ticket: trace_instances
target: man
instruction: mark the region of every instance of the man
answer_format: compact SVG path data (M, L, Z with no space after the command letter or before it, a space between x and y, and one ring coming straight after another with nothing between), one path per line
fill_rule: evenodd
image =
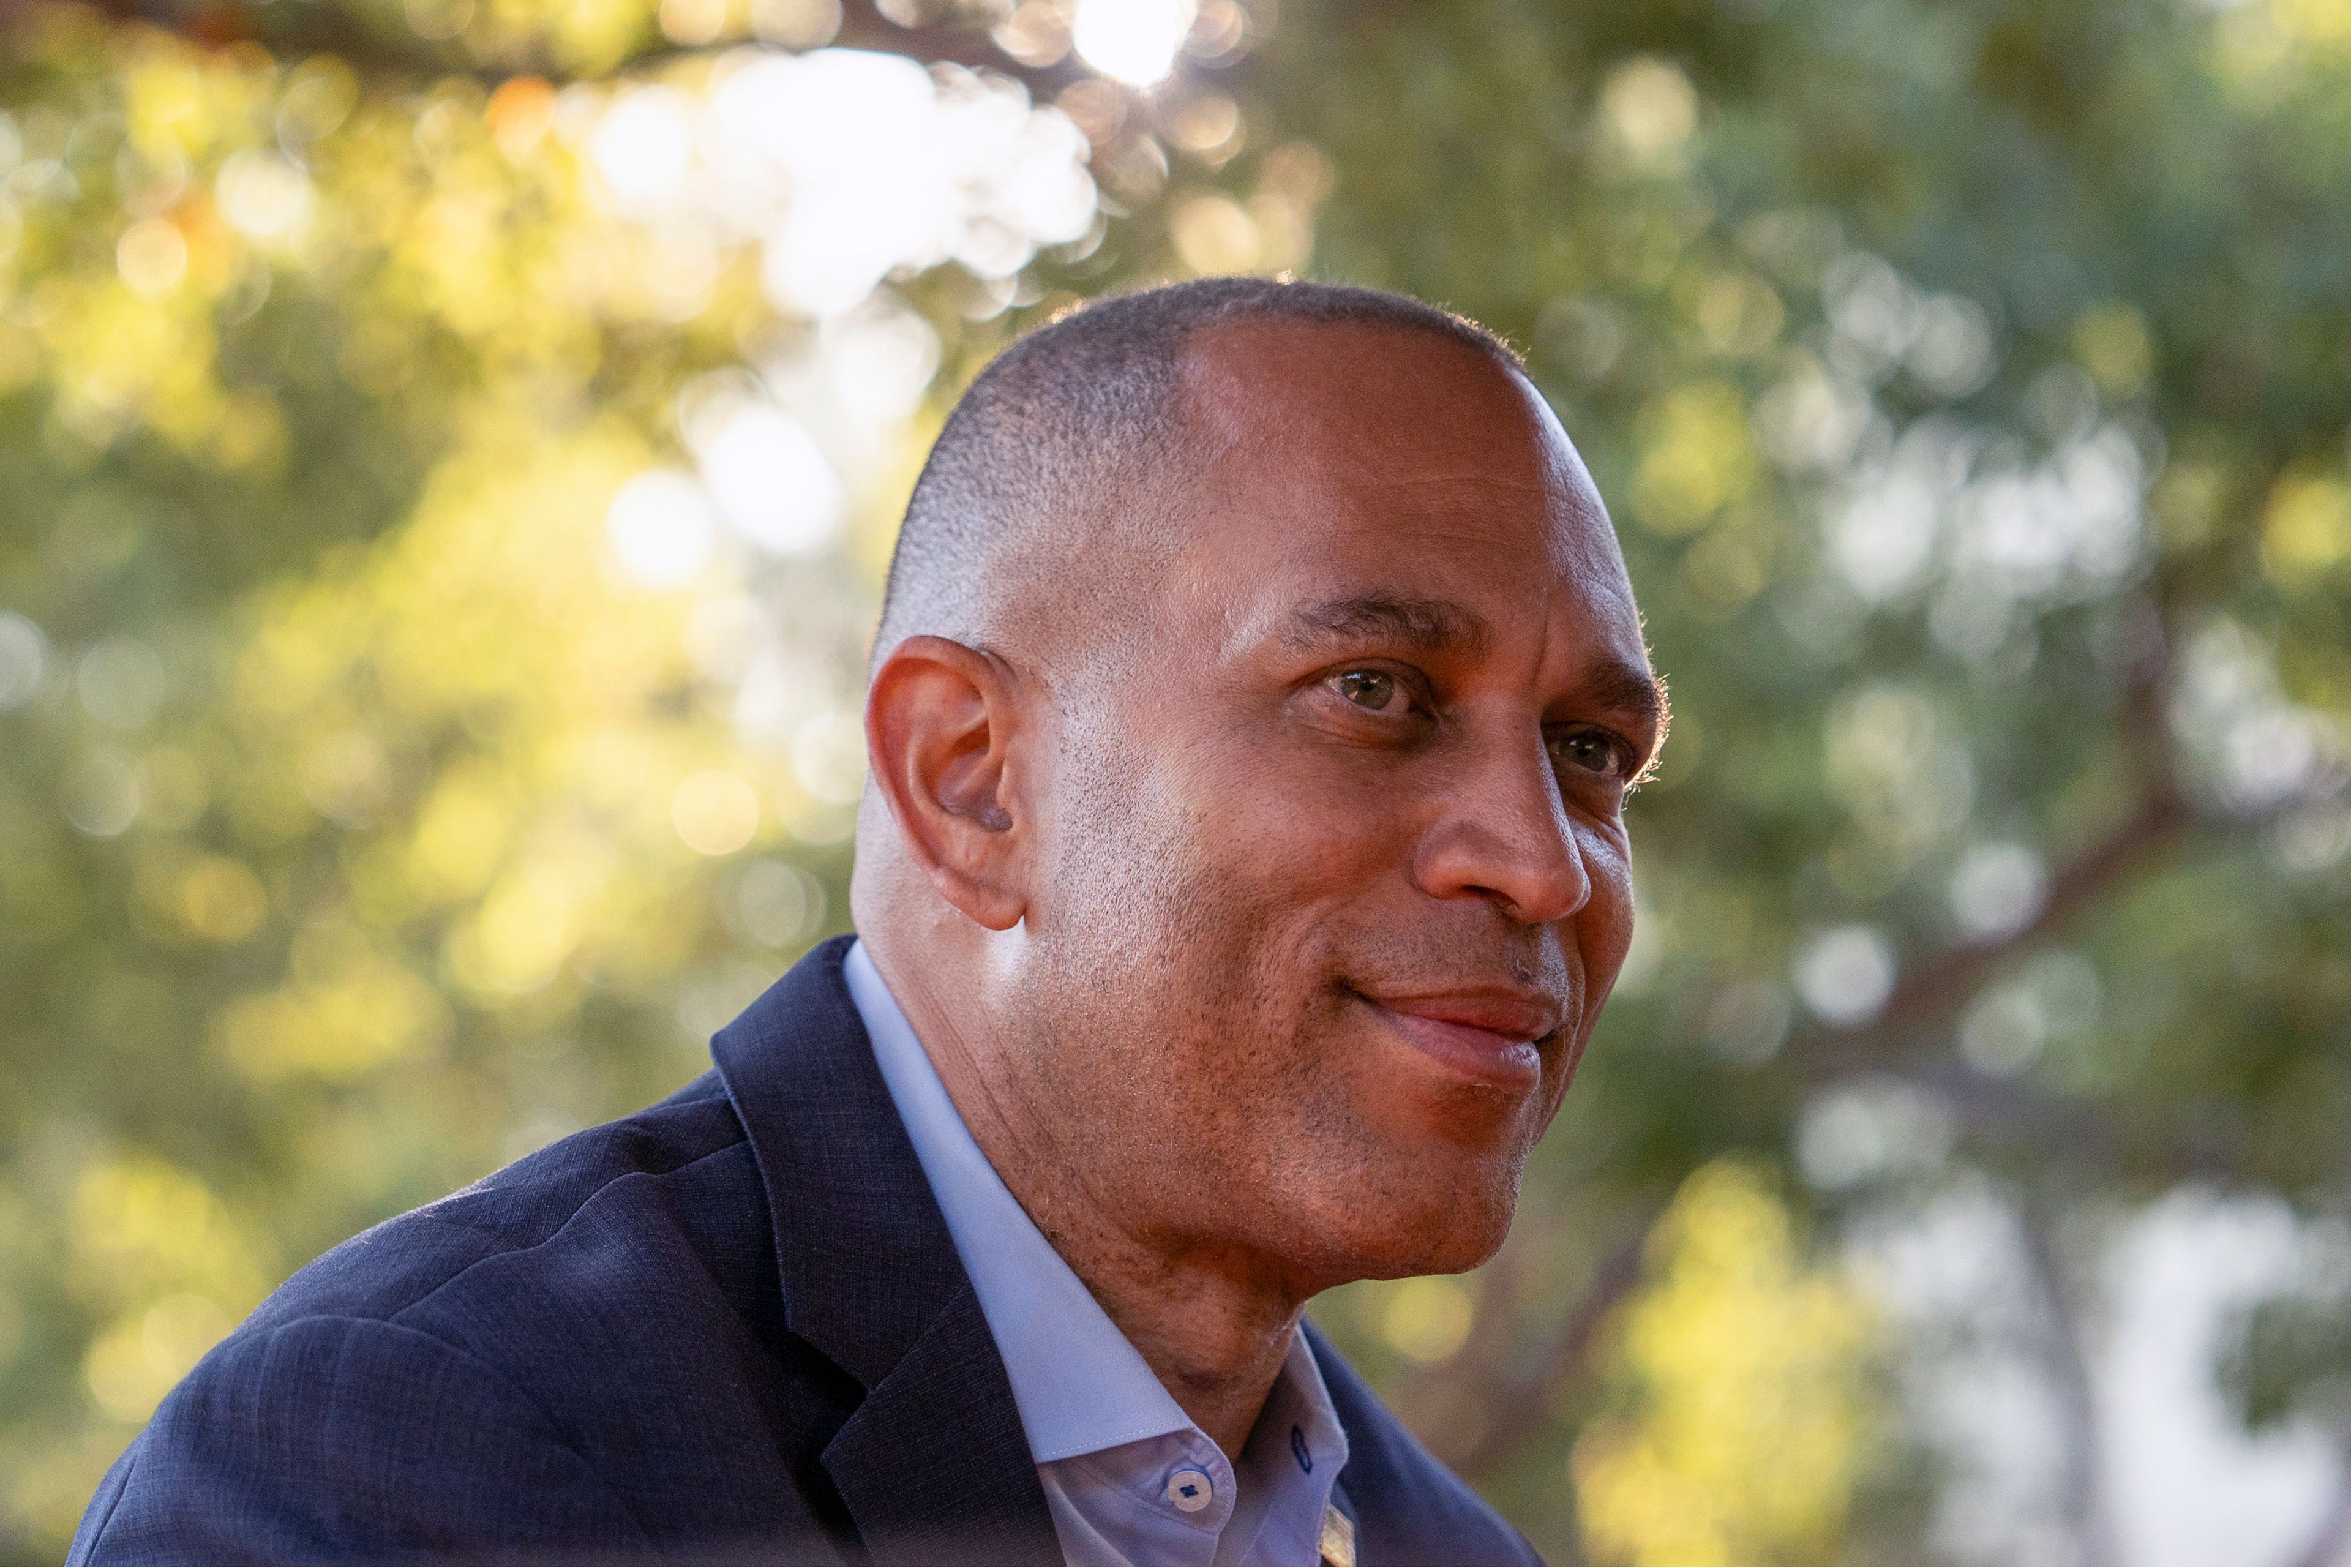
M983 373L950 417L908 508L876 644L852 909L860 937L820 946L714 1041L717 1070L646 1113L573 1138L332 1251L296 1276L168 1398L93 1500L74 1560L766 1559L1193 1563L1526 1561L1529 1546L1405 1434L1300 1312L1336 1283L1472 1268L1503 1240L1525 1156L1554 1113L1630 941L1633 908L1623 801L1659 744L1664 707L1607 517L1576 453L1506 348L1476 328L1407 299L1315 285L1210 279L1099 304L1025 339Z

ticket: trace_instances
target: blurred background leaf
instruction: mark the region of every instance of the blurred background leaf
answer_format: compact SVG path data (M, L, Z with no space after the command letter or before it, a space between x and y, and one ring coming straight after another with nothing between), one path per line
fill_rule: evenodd
M955 391L1011 335L1081 298L1171 276L1286 270L1403 288L1476 316L1519 342L1611 500L1679 717L1661 777L1636 800L1642 936L1502 1255L1472 1276L1348 1287L1315 1308L1404 1414L1556 1559L2341 1561L2351 1544L2341 1357L2351 1148L2351 809L2343 793L2351 642L2351 9L2337 1L1680 0L1656 5L1289 0L279 0L73 5L9 0L0 35L0 1556L57 1555L98 1477L167 1388L280 1278L340 1239L700 1071L708 1034L843 915L863 653L897 508Z

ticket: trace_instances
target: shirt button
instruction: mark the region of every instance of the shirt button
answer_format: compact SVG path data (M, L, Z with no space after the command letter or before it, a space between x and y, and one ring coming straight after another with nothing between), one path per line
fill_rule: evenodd
M1207 1474L1198 1469L1184 1468L1172 1472L1167 1481L1165 1494L1169 1502L1181 1511L1188 1513L1196 1512L1209 1506L1213 1500L1213 1484Z

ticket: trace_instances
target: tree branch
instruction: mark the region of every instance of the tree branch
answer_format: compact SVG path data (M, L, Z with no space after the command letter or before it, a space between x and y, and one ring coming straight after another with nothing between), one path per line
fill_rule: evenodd
M1941 1022L1976 994L1992 976L2057 933L2085 910L2100 903L2186 837L2197 824L2197 815L2179 789L2177 748L2168 713L2175 677L2172 583L2160 574L2134 606L2126 633L2131 638L2119 707L2123 761L2138 783L2134 804L2106 833L2071 858L2053 874L2042 906L2025 925L1999 938L1955 946L1902 974L1881 1010L1871 1019L1844 1030L1824 1031L1792 1045L1790 1056L1822 1072L1842 1071L1857 1056Z
M2140 791L2123 819L2054 872L2043 905L2025 925L1995 940L1950 948L1904 973L1876 1018L1844 1030L1814 1028L1792 1040L1785 1055L1795 1071L1818 1082L1840 1078L1863 1066L1890 1067L1932 1089L1970 1124L2026 1135L2075 1161L2093 1162L2114 1150L2126 1135L2103 1106L2053 1098L2025 1084L1980 1072L1920 1040L1944 1024L2000 971L2030 954L2185 841L2254 831L2306 801L2339 792L2343 780L2331 777L2261 810L2228 816L2198 810L2179 789L2168 708L2173 671L2159 611L2146 605L2123 708L2124 740ZM2193 1127L2166 1135L2160 1150L2177 1174L2235 1176L2241 1166L2215 1128ZM1908 1044L1900 1062L1885 1061L1888 1050Z
M2062 1490L2064 1505L2075 1531L2080 1560L2087 1565L2119 1562L2103 1484L2102 1444L2094 1383L2075 1309L2064 1281L2051 1231L2053 1221L2035 1197L2029 1195L2017 1212L2027 1263L2042 1304L2047 1329L2047 1357L2061 1404L2064 1453Z
M472 78L492 87L516 77L537 77L561 83L584 74L549 55L527 54L484 59L459 40L432 41L396 23L374 21L333 0L266 4L235 0L72 0L114 23L145 25L213 48L250 41L279 55L333 54L364 76L381 80L422 82L456 78ZM883 17L871 0L844 0L841 26L831 45L903 56L919 62L985 68L1023 82L1036 98L1047 99L1086 72L1070 57L1045 68L1028 65L1000 49L982 26L946 24L903 27ZM655 43L592 75L601 78L739 45L748 40L729 37L702 47ZM5 34L47 6L48 0L0 0L0 34Z
M1790 1056L1815 1072L1841 1072L1871 1050L1910 1036L1948 1018L2010 963L2041 946L2084 911L2100 903L2189 835L2197 816L2168 782L2150 786L2122 821L2053 873L2044 904L2028 923L2001 938L1953 947L1901 976L1880 1012L1870 1021L1842 1031L1822 1031L1793 1044Z
M1937 1056L1900 1069L1898 1076L1929 1092L1967 1128L2031 1146L2050 1162L2090 1169L2112 1164L2132 1129L2116 1122L2108 1107L2092 1101L2052 1095L2018 1079L1991 1075L1949 1056ZM2139 1150L2142 1169L2158 1170L2171 1182L2201 1176L2233 1182L2242 1176L2243 1165L2226 1137L2198 1123L2185 1127L2146 1133Z

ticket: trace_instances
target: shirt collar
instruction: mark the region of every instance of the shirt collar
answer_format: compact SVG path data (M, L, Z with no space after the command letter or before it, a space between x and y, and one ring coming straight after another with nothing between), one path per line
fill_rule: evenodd
M1193 1427L1191 1421L1008 1190L969 1133L921 1043L861 942L852 946L842 967L846 986L873 1045L878 1065L932 1189L1000 1354L1034 1460L1041 1464ZM1293 1364L1303 1349L1302 1341L1290 1354Z

